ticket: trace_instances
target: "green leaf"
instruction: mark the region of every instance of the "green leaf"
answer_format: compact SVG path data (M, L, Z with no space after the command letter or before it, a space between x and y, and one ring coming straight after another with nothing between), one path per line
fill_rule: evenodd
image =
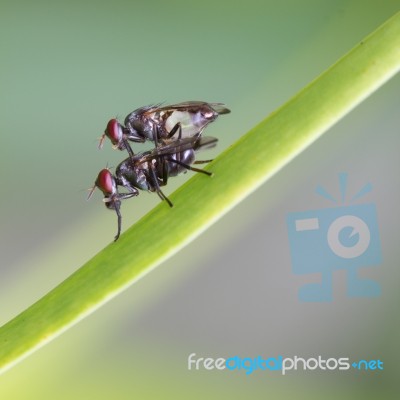
M0 370L4 371L76 323L136 281L192 240L280 169L397 72L400 66L400 14L396 14L334 65L284 105L259 124L206 167L214 173L212 178L198 174L170 196L175 206L173 210L161 203L122 235L119 241L108 246L67 279L41 299L12 320L0 328Z

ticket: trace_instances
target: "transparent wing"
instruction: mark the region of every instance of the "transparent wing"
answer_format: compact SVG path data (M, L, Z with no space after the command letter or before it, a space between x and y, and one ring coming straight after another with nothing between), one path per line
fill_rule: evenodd
M177 111L184 111L188 112L195 113L199 111L207 111L207 109L211 109L219 114L226 114L231 112L223 103L209 103L201 101L188 101L172 105L168 105L163 107L159 107L160 111L170 112Z
M165 156L172 155L183 152L187 150L191 150L198 151L211 148L216 146L218 139L213 137L186 137L181 139L173 141L173 142L167 145L156 148L151 151L146 152L142 153L136 155L133 160L138 164L156 159L161 156Z

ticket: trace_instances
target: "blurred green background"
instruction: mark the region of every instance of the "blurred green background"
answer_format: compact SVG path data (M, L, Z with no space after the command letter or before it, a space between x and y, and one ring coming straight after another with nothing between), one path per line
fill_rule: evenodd
M395 398L397 393L400 324L398 314L399 294L398 239L400 187L398 175L400 78L390 81L283 170L189 246L104 307L0 377L0 399L185 399L262 397L313 399ZM116 227L115 215L105 210L99 192L89 203L84 200L100 168L117 165L122 156L108 145L98 152L97 141L110 117L123 117L137 107L151 103L196 100L225 103L233 110L206 130L221 140L214 156L302 88L399 9L399 1L237 1L149 1L0 1L0 111L2 127L1 166L1 240L0 319L3 324L54 287L112 240ZM346 272L335 271L333 303L299 303L296 292L301 285L321 278L292 275L285 222L287 213L331 206L313 193L317 183L338 194L337 173L348 171L350 188L354 193L369 181L375 190L364 200L377 205L384 262L379 268L360 269L360 275L380 282L383 296L373 299L351 299L346 296ZM263 372L187 371L187 356L193 352L200 356L316 356L382 359L385 369L381 372L299 372L282 376L275 372ZM159 202L158 196L145 193L122 206L125 229ZM167 195L189 177L171 179Z

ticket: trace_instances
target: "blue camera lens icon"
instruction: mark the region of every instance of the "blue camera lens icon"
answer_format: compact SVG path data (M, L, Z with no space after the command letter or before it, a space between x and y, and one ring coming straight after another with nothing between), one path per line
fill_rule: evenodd
M368 297L380 295L380 287L376 282L368 280L362 280L357 277L357 270L362 267L380 265L382 258L375 204L361 204L350 206L346 206L302 212L288 213L287 222L293 272L301 275L305 274L322 273L322 279L321 284L310 284L301 288L299 294L300 299L304 301L332 301L332 272L339 269L347 270L348 281L347 290L349 296L363 296Z

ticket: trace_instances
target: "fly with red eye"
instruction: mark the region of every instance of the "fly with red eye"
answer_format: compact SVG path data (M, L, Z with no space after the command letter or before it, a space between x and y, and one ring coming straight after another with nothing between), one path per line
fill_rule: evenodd
M175 140L170 143L157 147L152 150L140 153L129 157L120 163L117 167L114 175L107 169L100 170L94 185L89 194L89 199L96 187L101 190L104 196L103 200L108 209L115 210L118 220L118 229L114 241L118 240L121 232L122 217L120 212L121 200L127 199L138 195L140 190L152 192L156 192L162 200L165 200L171 208L173 205L166 195L162 192L161 187L166 185L169 177L173 177L190 170L208 175L212 174L207 171L193 167L193 164L207 163L212 160L195 161L195 153L201 150L214 147L219 139L211 137L202 137L198 135ZM129 192L120 192L118 187L124 188Z
M166 145L174 141L187 137L195 137L201 135L204 129L220 115L230 113L230 110L221 103L210 103L199 101L188 101L186 102L165 106L161 106L161 104L151 105L139 108L127 115L123 125L115 119L111 119L108 123L104 133L100 140L99 147L101 148L107 136L115 149L126 150L132 158L134 154L129 142L143 143L146 141L153 141L156 147Z

